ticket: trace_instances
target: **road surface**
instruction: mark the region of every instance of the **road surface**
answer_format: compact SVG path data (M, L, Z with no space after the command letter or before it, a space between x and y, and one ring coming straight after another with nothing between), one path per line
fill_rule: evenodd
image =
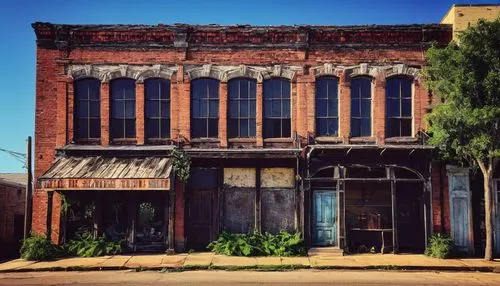
M155 271L134 272L126 269L125 271L70 272L42 272L0 273L0 285L68 285L72 284L87 285L154 285L158 284L181 285L269 285L294 285L313 284L322 285L326 284L335 285L426 285L500 285L500 274L494 273L462 272L411 272L389 271L345 271L323 270L303 270L287 272L225 271L202 271L168 272L163 273Z

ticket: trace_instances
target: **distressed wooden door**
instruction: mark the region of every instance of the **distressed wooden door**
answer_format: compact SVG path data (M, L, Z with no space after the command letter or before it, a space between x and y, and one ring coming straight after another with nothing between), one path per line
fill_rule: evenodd
M187 245L189 249L200 250L206 251L208 244L216 239L216 215L217 201L218 169L210 169L198 168L194 169L189 180L188 188L187 207L186 213L187 217L187 233Z
M312 226L312 241L314 245L323 246L332 246L337 245L337 211L336 192L329 190L317 190L313 192L313 197L312 201L313 205Z
M451 235L458 251L469 252L473 251L471 211L471 200L469 182L469 170L466 168L455 168L448 166L449 191Z

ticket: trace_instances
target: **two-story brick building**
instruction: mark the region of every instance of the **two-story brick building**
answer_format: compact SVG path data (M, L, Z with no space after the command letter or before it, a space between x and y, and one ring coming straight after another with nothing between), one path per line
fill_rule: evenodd
M294 230L303 233L309 246L333 246L355 253L367 249L421 251L430 233L448 221L447 191L431 179L432 148L425 145L424 118L434 98L423 86L420 71L425 64L424 53L431 43L447 44L453 35L449 25L347 26L281 26L277 27L197 25L68 25L33 23L37 39L37 54L35 174L37 185L34 195L33 230L39 233L49 232L54 242L67 239L83 228L105 234L114 239L125 238L131 250L202 249L223 230L235 232ZM175 179L170 153L177 145L191 156L191 175L186 186Z

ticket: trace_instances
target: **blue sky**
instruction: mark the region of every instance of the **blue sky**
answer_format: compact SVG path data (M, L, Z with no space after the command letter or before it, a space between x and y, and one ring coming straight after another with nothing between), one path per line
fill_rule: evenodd
M418 0L301 0L275 1L271 0L233 1L220 0L130 1L80 0L48 1L0 0L0 34L2 38L0 46L0 148L25 153L25 138L34 134L35 84L35 37L30 23L37 21L76 24L105 24L109 23L136 24L180 23L201 24L234 24L279 25L304 24L321 25L388 24L438 23L453 3L499 3L499 0L480 1ZM23 172L22 165L9 155L0 151L0 172Z

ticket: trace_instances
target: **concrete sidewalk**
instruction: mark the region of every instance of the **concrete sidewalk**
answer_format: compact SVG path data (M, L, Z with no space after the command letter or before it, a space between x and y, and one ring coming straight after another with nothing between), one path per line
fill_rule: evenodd
M318 269L372 269L395 270L424 270L461 271L477 271L500 272L500 260L488 262L481 259L440 259L430 258L423 255L403 254L396 255L390 254L368 254L343 256L321 255L315 255L307 257L232 257L210 253L193 253L170 255L159 254L149 255L121 255L90 258L68 258L52 261L35 262L18 259L0 264L0 272L51 271L90 270L118 270L123 269L158 270L222 269L233 270L243 269L270 270L305 269L309 268Z

